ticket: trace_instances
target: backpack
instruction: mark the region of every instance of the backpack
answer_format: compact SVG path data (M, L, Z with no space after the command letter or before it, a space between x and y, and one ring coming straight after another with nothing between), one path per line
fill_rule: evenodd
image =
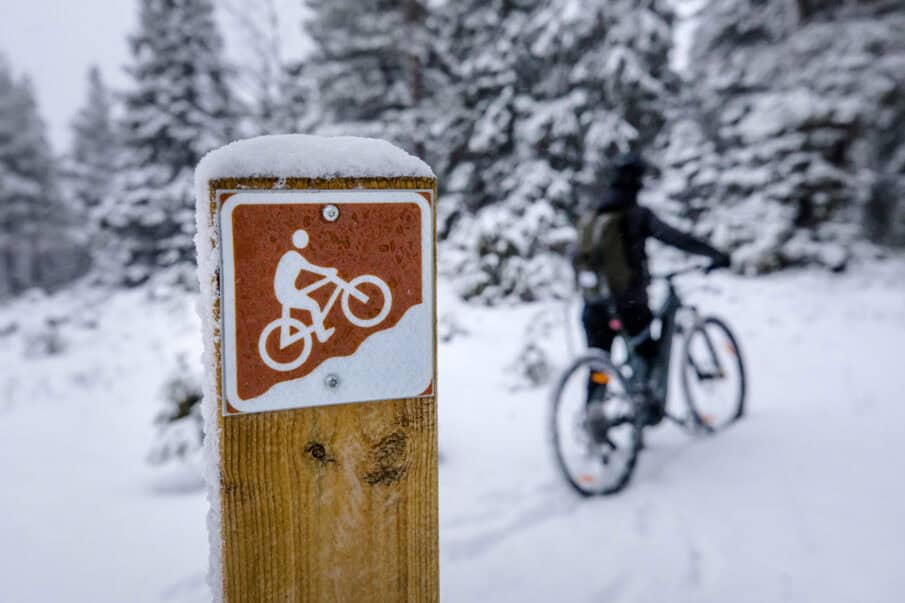
M618 296L625 292L631 281L633 274L626 251L624 236L625 211L599 213L594 212L585 216L580 220L578 228L578 245L574 263L583 297L588 301L607 299L614 294Z

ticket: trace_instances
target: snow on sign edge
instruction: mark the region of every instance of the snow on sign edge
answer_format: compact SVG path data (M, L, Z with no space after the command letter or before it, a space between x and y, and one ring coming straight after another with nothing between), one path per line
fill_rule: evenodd
M195 173L196 190L200 191L210 180L234 177L278 177L336 178L351 177L436 177L430 167L420 159L383 140L348 136L334 137L296 134L264 136L237 141L210 152L200 162Z
M218 421L220 410L217 400L217 391L215 335L219 322L214 320L212 313L213 305L219 294L215 286L220 264L220 248L215 217L211 211L209 182L220 178L287 177L326 178L361 177L436 177L427 163L385 141L358 137L323 137L310 135L292 134L264 136L236 141L210 152L202 158L195 170L196 224L195 238L200 292L197 309L202 323L203 337L203 395L202 408L204 431L204 478L207 485L210 508L207 521L210 547L208 580L214 603L223 602L221 518Z

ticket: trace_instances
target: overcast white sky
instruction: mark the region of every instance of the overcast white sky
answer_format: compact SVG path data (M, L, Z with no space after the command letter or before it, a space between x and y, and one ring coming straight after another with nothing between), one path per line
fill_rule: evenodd
M63 142L68 140L68 123L76 108L82 104L85 74L90 64L95 63L101 66L110 83L122 84L124 80L122 69L127 53L125 34L133 25L134 2L126 0L0 0L2 6L0 22L0 51L6 55L16 74L26 73L33 79L42 113L49 126L55 150L61 151Z
M69 121L84 101L86 72L92 63L99 64L109 85L122 88L130 82L122 67L129 62L127 36L137 25L138 0L0 0L0 52L6 55L16 74L26 73L31 76L37 92L40 109L49 127L50 136L56 152L64 151L69 140ZM297 54L305 45L299 34L302 0L277 0L284 18L283 37L288 57ZM226 27L235 26L235 21L225 18ZM233 41L242 36L226 36ZM250 6L255 0L244 0ZM243 0L233 0L241 5Z

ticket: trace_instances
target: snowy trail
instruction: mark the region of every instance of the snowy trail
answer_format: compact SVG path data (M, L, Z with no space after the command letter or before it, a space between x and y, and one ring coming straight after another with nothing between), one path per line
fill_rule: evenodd
M552 327L544 331L543 305L490 309L462 306L443 287L439 312L454 314L468 333L441 345L440 465L441 589L444 601L760 602L764 601L897 602L905 586L905 486L900 465L905 452L905 379L901 348L905 341L905 267L883 267L859 277L803 273L749 280L720 276L681 283L702 308L726 317L737 329L747 360L751 387L748 416L737 426L713 438L692 438L670 425L652 431L631 486L617 498L584 500L573 494L555 471L546 441L547 389L509 390L516 377L505 369L518 354L526 323L535 322L536 336L559 364L568 359L559 306L552 306ZM97 305L100 326L93 330L65 326L68 352L48 358L22 358L20 333L0 339L0 479L0 603L58 601L195 603L209 599L203 577L207 563L206 502L190 469L161 471L145 465L158 389L179 350L197 353L197 321L187 299L148 301L145 293L129 292ZM45 306L0 309L0 333L10 316L42 315ZM139 315L143 332L133 332Z
M98 330L64 329L70 346L63 356L24 360L16 339L3 347L0 367L0 472L5 485L0 503L0 602L11 603L72 601L87 602L180 602L205 600L207 540L205 521L208 504L198 488L197 470L175 467L159 473L145 463L152 437L151 422L158 409L156 395L177 350L198 348L194 315L185 299L149 307L140 295L132 293L120 295L104 309ZM134 332L139 314L144 332Z
M732 296L695 295L704 309L725 316L739 331L752 385L748 417L740 424L716 437L692 439L670 425L652 431L630 489L613 499L581 501L567 490L552 467L544 442L545 392L501 395L490 379L441 406L441 450L468 451L465 459L451 454L441 470L441 502L458 510L453 518L441 508L442 589L445 600L544 601L898 601L905 584L900 568L905 564L905 490L899 465L905 451L905 379L900 348L905 341L905 294L891 276L857 285L850 278L835 282L820 274L747 281L720 277L717 288L733 290ZM477 342L463 340L445 355L443 387L476 380L457 353L474 358ZM497 355L506 333L487 333L483 337L491 355Z

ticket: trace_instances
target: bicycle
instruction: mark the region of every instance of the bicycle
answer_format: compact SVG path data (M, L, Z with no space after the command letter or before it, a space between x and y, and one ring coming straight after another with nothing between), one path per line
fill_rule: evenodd
M571 486L583 496L615 494L628 484L643 446L643 430L665 418L694 433L713 433L740 419L744 415L746 390L745 367L737 340L725 321L712 316L701 316L696 307L682 303L673 280L680 275L710 269L694 266L655 277L667 283L666 301L654 312L655 321L646 330L634 337L629 336L615 324L618 338L624 343L625 359L616 363L606 351L592 348L571 362L555 385L552 396L552 442L557 463ZM666 411L673 343L679 335L684 335L681 356L681 381L686 403L687 417L676 417ZM638 346L654 336L655 329L659 331L658 355L649 375L644 375L645 362L637 353ZM728 391L717 405L708 405L696 388L706 392L720 385L728 385ZM577 444L576 459L570 458L569 444Z
M341 302L341 308L346 318L354 325L361 328L369 328L377 325L387 317L391 309L392 297L389 286L381 278L371 275L359 276L348 282L338 277L335 272L307 287L307 291L314 291L328 285L333 284L335 288L320 313L322 318L326 318L339 298ZM290 315L291 308L284 306L281 316L266 325L260 334L258 345L260 357L271 369L283 372L291 371L301 366L309 357L312 347L312 333L316 331L313 325L308 325ZM357 316L353 311L350 301L353 298L365 305L372 299L359 288L366 283L376 287L382 299L379 312L370 318ZM284 350L301 341L301 346L295 358L284 362L274 359L269 352L267 344L269 337L279 328L278 349ZM312 321L317 319L312 315Z

